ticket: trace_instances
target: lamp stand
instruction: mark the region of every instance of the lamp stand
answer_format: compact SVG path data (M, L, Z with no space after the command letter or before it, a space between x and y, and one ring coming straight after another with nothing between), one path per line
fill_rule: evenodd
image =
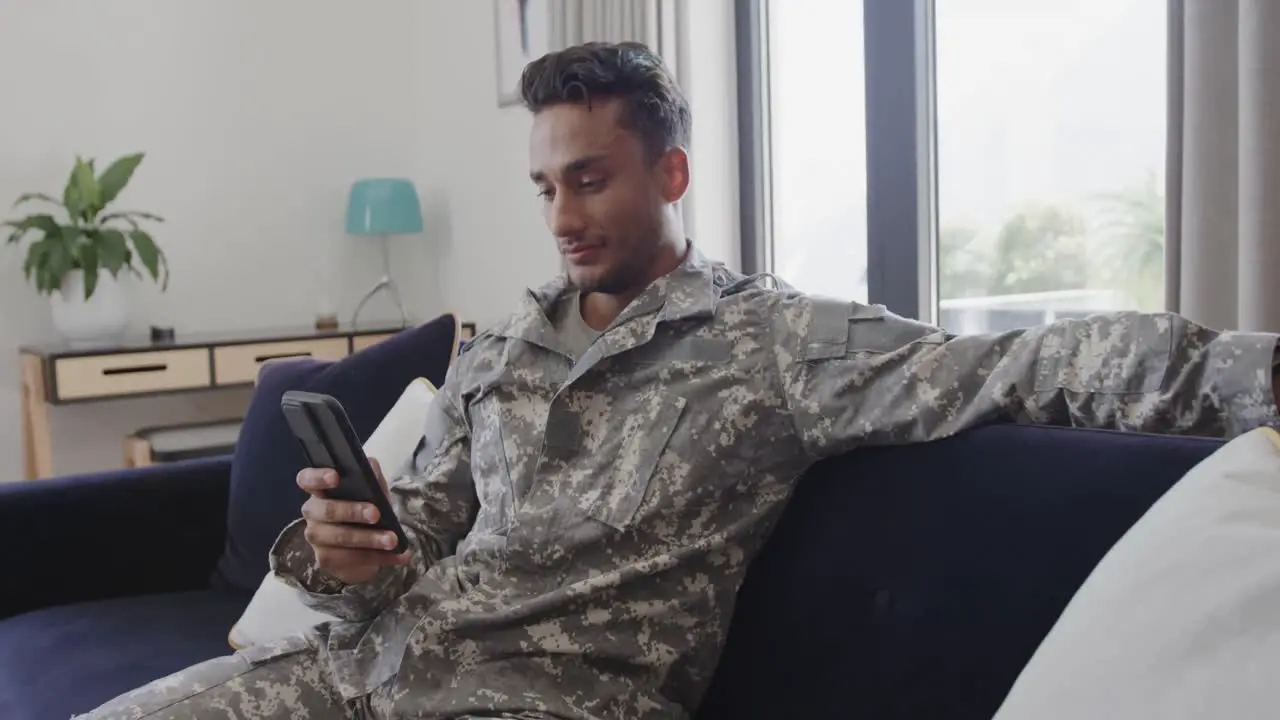
M352 317L352 328L356 328L358 317L365 304L377 293L385 290L398 310L401 321L401 327L407 327L408 323L407 316L399 295L398 288L390 273L390 263L388 239L385 235L380 238L383 264L383 275L363 297L357 305Z

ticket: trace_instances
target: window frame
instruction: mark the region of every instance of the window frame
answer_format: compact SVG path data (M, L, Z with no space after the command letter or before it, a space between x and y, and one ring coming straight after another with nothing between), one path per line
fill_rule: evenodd
M937 312L935 119L934 96L934 0L863 0L864 25L867 204L867 299L903 316L933 322ZM741 256L742 270L748 273L772 271L775 245L771 212L768 37L768 10L773 0L735 0L735 20L739 137Z
M735 39L739 148L740 265L742 273L751 274L772 271L773 261L770 147L768 61L768 0L735 0Z

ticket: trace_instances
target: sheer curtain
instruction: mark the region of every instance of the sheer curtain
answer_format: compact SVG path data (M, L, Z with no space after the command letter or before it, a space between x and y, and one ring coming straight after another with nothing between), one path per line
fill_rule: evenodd
M1213 328L1280 331L1280 40L1280 3L1276 0L1171 0L1169 188L1167 195L1167 307Z
M557 49L590 41L638 41L644 43L657 52L674 72L676 68L676 0L548 0L548 9L550 13L549 30L551 47Z

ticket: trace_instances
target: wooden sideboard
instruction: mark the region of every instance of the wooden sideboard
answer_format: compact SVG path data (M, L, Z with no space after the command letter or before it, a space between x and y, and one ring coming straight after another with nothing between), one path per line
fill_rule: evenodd
M58 344L20 347L24 472L27 479L45 478L54 475L52 439L49 422L49 406L156 395L252 386L262 365L273 360L302 357L338 360L380 341L403 329L398 325L353 328L343 327L330 331L307 329L264 330L238 333L178 334L174 340L155 342L145 339L95 346Z

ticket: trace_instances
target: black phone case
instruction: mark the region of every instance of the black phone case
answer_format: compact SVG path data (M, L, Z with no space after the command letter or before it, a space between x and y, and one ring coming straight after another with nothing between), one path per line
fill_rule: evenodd
M293 433L298 440L310 467L333 468L339 475L339 485L324 494L331 499L363 502L375 505L379 511L379 521L370 526L395 533L398 541L396 548L391 552L400 553L408 548L408 540L379 482L343 407L336 399L329 395L300 391L287 391L282 395L281 408Z

